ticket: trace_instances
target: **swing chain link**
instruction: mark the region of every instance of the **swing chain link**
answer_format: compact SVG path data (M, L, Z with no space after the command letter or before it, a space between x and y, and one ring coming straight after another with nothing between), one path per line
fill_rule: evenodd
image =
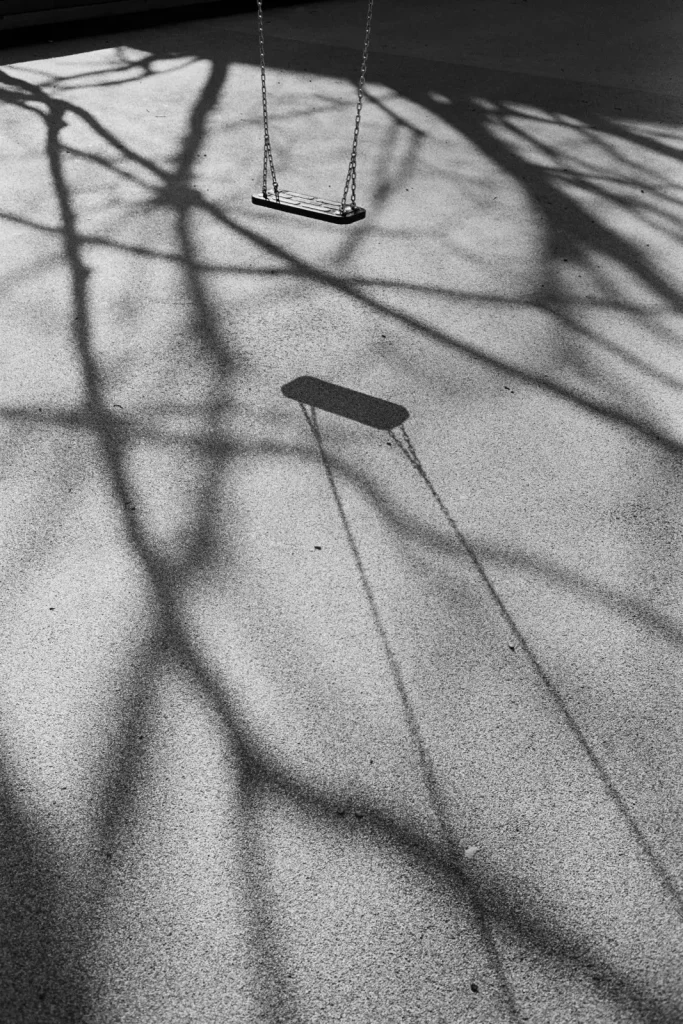
M366 74L368 61L373 7L374 0L368 0L368 4L363 52L357 100L352 150L343 193L339 208L343 216L356 210L356 194L357 152ZM262 193L264 198L267 198L267 176L269 166L276 200L279 202L279 187L277 182L270 138L267 103L263 7L263 0L257 0L262 101L264 128L264 147ZM349 206L347 208L347 197L351 189Z
M364 95L364 91L368 60L372 17L374 0L368 0L368 4L363 52L357 99L354 134L351 155L342 198L340 204L340 212L343 216L347 211L347 195L351 187L350 206L351 211L356 211L356 189L357 151L361 119L361 113Z
M264 127L264 146L262 191L263 197L267 199L267 174L269 165L276 199L279 202L279 188L276 176L270 139L267 104L264 29L262 0L257 0L259 35L259 43L261 74L261 85Z

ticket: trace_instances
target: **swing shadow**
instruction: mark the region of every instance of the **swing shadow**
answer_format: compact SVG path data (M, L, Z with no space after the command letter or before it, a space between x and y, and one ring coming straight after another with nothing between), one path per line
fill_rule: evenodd
M177 609L177 592L190 565L203 558L217 540L214 524L218 514L218 490L229 447L223 444L217 413L209 411L206 434L215 436L215 446L206 443L207 471L196 503L203 511L193 526L194 539L181 563L168 566L151 547L135 511L134 495L124 469L125 437L105 401L91 337L91 300L88 288L89 273L69 191L63 171L63 149L59 136L68 107L31 90L27 101L45 103L49 163L60 202L66 254L71 271L75 341L83 369L89 425L100 440L132 548L140 555L152 582L160 630L149 647L152 663L164 652L171 652L195 678L198 687L210 698L237 752L240 765L239 787L244 799L244 871L255 922L252 939L260 948L265 1015L272 1020L297 1020L297 1012L282 967L283 955L266 924L271 910L265 889L247 866L259 857L254 848L250 818L254 795L267 785L279 788L292 800L313 806L332 819L337 810L324 792L291 777L248 737L249 728L225 694L225 682L208 668L186 635L186 627ZM159 189L158 201L165 203L175 216L181 253L196 314L195 327L201 353L212 367L221 385L226 385L235 367L226 351L198 267L188 212L198 200L188 185L189 172L201 138L202 123L214 103L226 70L218 62L195 110L176 173ZM417 849L426 864L452 881L464 884L487 912L559 957L565 957L593 972L596 957L584 943L557 933L542 915L515 903L510 895L496 890L495 880L487 880L482 894L479 883L467 879L444 851L387 817L371 813L369 823L381 830L386 842ZM30 892L43 909L48 923L43 940L26 964L57 964L66 952L51 908L65 898L61 882L50 877L49 854L38 846L30 869L34 879L17 885L17 900ZM113 849L140 781L133 743L122 729L120 763L112 763L101 842L104 849ZM636 1005L648 1021L673 1021L677 1018L631 981L615 974L609 965L601 965L615 1000ZM332 464L320 444L320 454L354 560L379 636L387 639L374 598L331 472ZM61 972L51 965L53 986L62 990L65 1022L74 1006L79 1010L86 1001L77 972ZM332 279L298 263L298 272L337 288ZM8 856L15 857L26 839L19 830L8 842ZM134 702L129 709L129 731L142 712ZM29 950L31 933L19 948ZM19 938L19 923L11 933ZM394 655L385 643L388 660ZM437 333L435 343L446 343ZM18 817L21 811L6 811Z
M332 466L325 451L314 405L308 410L304 399L298 399L300 407L313 436L333 499L376 632L379 638L401 705L408 730L417 756L424 788L430 808L437 822L443 851L442 855L446 863L455 863L461 853L449 827L447 807L440 790L434 765L421 732L419 722L413 710L399 661L391 645L369 577L367 573L336 483ZM466 891L477 927L490 965L500 987L507 1010L513 1020L521 1020L521 1011L501 960L484 904L473 887L466 885ZM337 412L327 400L329 384L324 393L322 407L331 412ZM376 422L368 424L366 419L359 419L362 424L376 426ZM317 389L313 388L313 397L318 397ZM385 426L377 429L392 429ZM302 387L298 393L305 393Z
M303 407L308 406L341 416L376 429L387 431L399 426L410 416L405 407L360 392L309 376L302 376L282 386L281 390L284 396L298 402Z

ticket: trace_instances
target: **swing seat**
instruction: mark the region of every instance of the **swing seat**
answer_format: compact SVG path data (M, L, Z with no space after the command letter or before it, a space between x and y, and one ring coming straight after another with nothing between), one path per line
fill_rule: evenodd
M346 224L365 218L366 212L364 208L347 206L342 214L339 204L318 198L284 190L279 190L279 199L275 194L274 190L267 190L265 197L262 191L252 194L252 202L258 205L298 214L302 216L335 223Z

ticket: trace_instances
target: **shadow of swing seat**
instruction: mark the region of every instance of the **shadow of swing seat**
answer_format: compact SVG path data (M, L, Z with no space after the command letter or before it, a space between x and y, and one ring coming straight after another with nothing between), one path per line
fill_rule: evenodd
M298 214L302 216L330 222L347 224L364 218L366 214L365 208L346 205L342 211L340 204L315 197L280 189L277 193L270 188L266 193L260 192L252 193L252 200L254 204Z
M381 430L392 430L409 418L409 412L403 406L310 376L301 376L282 386L281 390L284 396L300 403L353 420L359 423Z

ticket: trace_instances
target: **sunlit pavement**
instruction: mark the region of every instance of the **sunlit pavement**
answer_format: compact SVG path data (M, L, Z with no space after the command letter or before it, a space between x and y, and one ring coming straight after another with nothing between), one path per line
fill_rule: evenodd
M358 198L368 218L344 228L252 206L261 178L262 136L256 19L252 14L7 51L0 75L2 266L0 413L2 772L0 850L3 1021L147 1024L250 1022L680 1022L683 1017L682 659L683 613L681 286L683 103L679 73L683 20L672 5L523 3L377 3L360 143ZM365 5L355 0L273 11L265 23L271 129L280 186L339 199L350 151ZM411 418L392 435L285 399L280 386L306 374L405 405Z

